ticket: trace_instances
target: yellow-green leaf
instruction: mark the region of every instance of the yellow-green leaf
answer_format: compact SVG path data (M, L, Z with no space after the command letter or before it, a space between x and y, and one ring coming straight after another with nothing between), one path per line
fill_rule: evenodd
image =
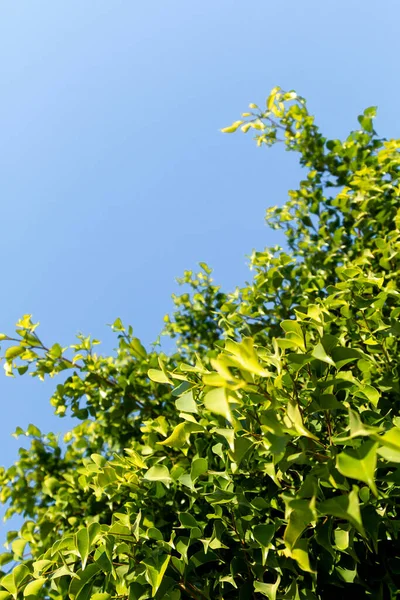
M88 530L85 526L77 532L76 537L76 546L82 561L82 570L86 569L85 568L89 553L89 535Z
M166 439L161 442L158 442L159 445L163 445L180 448L185 445L188 441L191 433L197 431L203 431L204 428L196 423L193 423L189 421L185 421L178 424L174 429L171 435Z
M0 582L1 586L5 588L8 592L14 596L16 596L17 592L17 587L15 583L13 573L11 572L2 578Z
M23 539L17 539L13 541L11 545L12 551L14 554L17 560L21 560L24 552L24 550L27 544L27 540Z
M259 593L266 597L270 600L276 600L277 591L280 583L281 579L280 575L278 575L277 580L274 584L270 583L266 583L257 581L254 581L254 590Z
M197 458L192 462L190 475L191 479L194 483L201 475L207 473L208 467L208 460L205 458Z
M315 508L315 499L309 500L303 499L305 500L296 500L296 508L293 509L289 516L288 524L284 533L284 540L287 547L291 550L296 544L301 535L308 525L317 519Z
M365 536L364 528L362 522L358 496L358 488L354 487L352 491L347 495L342 494L342 495L334 497L319 503L317 506L318 512L322 515L331 515L348 521L358 530L361 535Z
M188 391L177 399L175 402L176 408L180 411L190 413L198 413L197 405L193 397L193 391Z
M317 440L319 439L307 429L304 425L303 421L298 404L293 398L289 398L287 410L287 415L297 433L306 437Z
M41 577L27 584L27 586L25 587L23 595L26 597L27 596L37 596L39 592L47 580L45 577Z
M328 356L322 344L323 343L318 343L314 348L312 352L312 356L317 359L330 365L335 366L335 364L333 360L330 356Z
M137 452L132 449L128 448L125 448L126 453L128 454L131 459L138 468L147 468L146 464L142 458Z
M155 369L149 369L148 374L149 378L153 381L158 383L167 384L171 384L172 386L172 383L165 373L161 370Z
M382 446L377 450L378 454L387 460L393 462L400 462L400 430L398 427L394 427L381 436L376 436L375 438Z
M207 410L214 414L222 416L229 421L232 422L232 416L230 407L228 399L229 397L225 388L215 388L206 394L203 400L205 406Z
M168 468L164 465L155 465L149 469L146 473L143 478L150 481L160 481L164 483L168 483L172 481L169 472Z
M222 129L221 130L222 133L231 133L236 132L239 127L243 122L242 120L237 120L239 121L235 121L232 125Z
M8 360L12 360L17 357L21 355L23 353L25 349L21 346L9 346L5 352L5 358Z
M130 345L135 355L139 357L140 358L146 358L147 354L146 350L138 338L132 338Z
M337 468L341 474L347 477L364 482L370 487L375 496L379 496L374 479L374 475L377 461L377 451L378 443L373 441L366 441L357 448L354 449L350 448L345 450L337 456Z
M298 564L300 568L304 571L308 572L313 573L314 571L310 565L308 550L308 543L306 539L302 539L297 542L295 546L291 551L285 552L292 557Z

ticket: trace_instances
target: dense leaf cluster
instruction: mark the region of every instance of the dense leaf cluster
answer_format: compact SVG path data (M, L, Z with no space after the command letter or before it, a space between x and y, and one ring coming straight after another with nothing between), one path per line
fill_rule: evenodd
M305 177L283 206L267 210L267 224L285 231L288 249L268 248L251 254L252 282L227 294L212 282L210 268L202 263L200 273L186 272L182 281L188 291L175 297L176 313L165 318L165 333L175 338L177 351L168 356L155 349L149 351L118 318L113 325L119 344L112 357L97 353L97 341L82 337L70 348L44 346L29 315L22 318L13 337L4 334L6 375L29 373L40 378L57 375L59 381L51 401L57 415L73 414L80 423L65 436L62 445L54 434L43 435L32 425L15 433L32 437L31 448L21 450L17 463L0 473L0 501L8 504L7 515L20 514L25 519L20 531L9 531L7 552L0 556L3 571L1 599L28 597L77 600L142 599L290 599L371 598L384 600L397 598L400 587L400 391L399 380L400 292L400 141L379 139L373 128L374 107L359 117L360 128L343 141L324 139L300 96L274 88L264 109L252 104L241 120L222 131L253 131L259 146L279 143L298 153Z

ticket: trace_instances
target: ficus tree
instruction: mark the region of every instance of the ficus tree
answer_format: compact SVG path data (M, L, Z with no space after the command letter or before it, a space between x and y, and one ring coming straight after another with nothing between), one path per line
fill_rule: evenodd
M35 597L56 600L164 599L169 600L260 599L327 600L335 598L396 599L400 588L400 351L400 141L380 139L372 126L376 108L369 108L358 118L359 127L344 140L324 138L300 95L274 87L263 108L255 105L224 132L253 132L258 146L281 144L298 155L304 177L283 206L267 209L267 224L284 232L287 246L255 250L251 256L252 280L232 293L223 292L212 280L210 268L201 262L199 273L185 272L183 294L174 297L175 312L165 318L165 333L173 338L175 350L169 356L156 348L146 348L118 318L113 325L117 348L111 356L99 354L96 340L82 336L69 348L43 342L30 316L21 318L13 335L2 335L6 375L56 376L58 383L50 400L57 416L73 415L78 424L61 439L52 433L43 434L33 425L14 434L31 437L31 448L20 450L17 463L0 471L0 500L7 505L7 517L17 513L24 519L20 531L8 531L6 551L0 557L2 575L0 600Z

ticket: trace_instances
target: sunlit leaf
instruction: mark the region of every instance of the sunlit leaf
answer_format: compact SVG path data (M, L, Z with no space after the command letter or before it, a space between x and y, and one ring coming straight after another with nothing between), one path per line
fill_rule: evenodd
M168 468L164 465L155 465L148 470L145 474L143 478L149 481L160 481L164 483L170 483L171 479Z
M378 443L373 441L367 441L362 443L359 447L353 449L351 448L345 450L337 456L337 467L340 473L347 477L361 481L367 484L371 489L375 496L379 496L375 483L374 476L377 460L377 451Z
M39 592L46 582L48 580L44 577L41 577L29 583L28 584L24 589L24 596L37 596Z
M348 495L342 495L334 497L319 503L317 506L318 512L323 515L331 515L348 521L364 536L365 534L361 518L357 489L353 489Z

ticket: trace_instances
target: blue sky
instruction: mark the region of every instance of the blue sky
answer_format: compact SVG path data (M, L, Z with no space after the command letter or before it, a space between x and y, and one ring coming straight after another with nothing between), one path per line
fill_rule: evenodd
M287 190L295 185L300 173L294 157L279 150L258 150L248 136L223 136L218 130L237 119L250 102L261 103L274 85L296 90L305 97L327 135L341 137L357 124L356 117L366 106L379 105L377 128L385 136L400 137L398 113L400 39L398 35L399 1L376 1L236 2L225 0L137 2L132 0L4 1L0 4L0 156L2 291L0 299L0 331L9 333L18 318L28 312L42 323L39 332L47 343L71 344L79 330L104 340L105 350L113 348L113 338L106 325L118 317L133 325L136 335L149 344L162 329L162 317L171 307L170 294L176 290L174 278L203 260L215 268L215 279L229 290L247 277L246 256L254 249L277 243L281 239L263 226L265 207L284 202ZM0 464L11 464L20 444L9 435L19 425L25 428L31 421L44 430L65 430L69 423L54 418L47 399L56 381L44 384L28 378L12 380L1 376Z

